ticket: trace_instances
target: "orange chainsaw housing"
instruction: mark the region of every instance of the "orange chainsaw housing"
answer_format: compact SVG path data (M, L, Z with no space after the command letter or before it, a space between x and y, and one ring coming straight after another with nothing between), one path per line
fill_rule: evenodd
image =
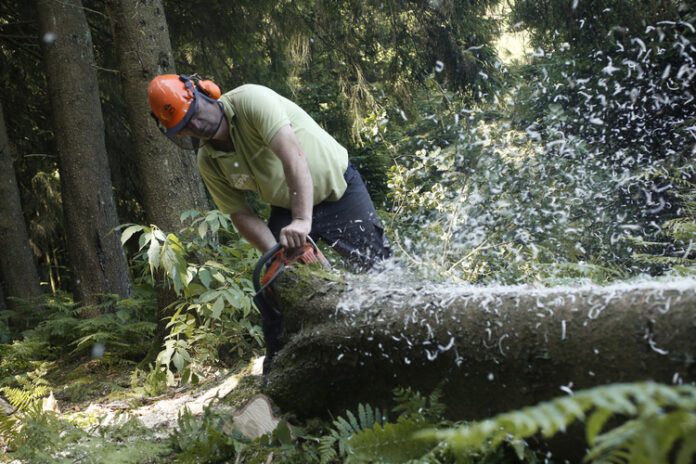
M321 263L324 268L330 269L330 265L322 253L314 243L307 242L303 246L292 249L286 249L282 248L275 253L272 257L268 268L261 281L261 285L265 287L269 282L277 276L284 267L292 266L296 263L307 264L317 262Z

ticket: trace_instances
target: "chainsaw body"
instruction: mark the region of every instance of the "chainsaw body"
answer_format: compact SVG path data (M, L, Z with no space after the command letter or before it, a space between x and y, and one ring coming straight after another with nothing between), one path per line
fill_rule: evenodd
M284 249L278 243L260 258L254 270L253 281L255 292L254 301L263 317L278 317L281 313L277 306L272 284L285 268L298 264L307 264L318 262L326 269L331 269L330 265L312 239L308 236L308 240L303 246L292 249ZM266 269L265 273L261 276L264 266Z

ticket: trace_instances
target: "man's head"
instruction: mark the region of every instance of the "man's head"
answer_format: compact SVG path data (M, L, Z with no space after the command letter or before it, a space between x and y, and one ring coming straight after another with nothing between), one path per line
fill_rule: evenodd
M210 80L200 80L196 81L185 75L166 74L155 77L148 86L148 97L152 115L165 135L191 135L202 138L212 138L221 121L216 100L221 96L220 88ZM208 122L214 111L217 127L211 128ZM208 135L212 130L212 134Z

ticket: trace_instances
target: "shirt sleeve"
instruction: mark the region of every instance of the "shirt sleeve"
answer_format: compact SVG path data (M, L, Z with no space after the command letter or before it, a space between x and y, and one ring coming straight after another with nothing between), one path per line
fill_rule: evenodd
M203 152L199 150L197 158L197 164L203 180L215 203L219 210L226 214L232 214L242 210L248 208L246 197L242 191L231 186L225 177L221 172L215 160L208 156Z
M244 94L243 107L247 118L258 131L261 138L266 146L270 145L270 142L280 128L290 124L290 120L285 110L280 96L272 90L266 87L254 85Z

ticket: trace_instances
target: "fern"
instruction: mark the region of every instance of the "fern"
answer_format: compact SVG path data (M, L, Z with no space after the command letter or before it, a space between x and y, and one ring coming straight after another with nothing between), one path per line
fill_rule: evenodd
M430 454L439 442L434 438L421 440L413 440L413 434L432 425L421 421L417 422L410 420L405 420L394 424L388 423L383 426L376 424L373 428L360 431L352 435L347 442L348 456L346 463L355 462L371 462L375 461L399 463L421 458L425 455Z
M5 396L14 409L21 411L27 411L34 404L51 392L50 384L43 377L46 373L46 363L40 363L36 369L25 374L14 376L13 380L16 387L7 386L0 388L0 392Z
M441 401L443 384L440 384L431 394L426 397L417 391L413 391L410 387L406 388L398 388L393 391L395 403L399 403L391 410L400 414L399 419L410 419L433 422L440 420L444 414L446 407Z
M585 459L595 462L625 462L666 463L670 454L676 452L679 464L690 463L696 452L696 390L694 386L669 386L651 383L609 385L579 392L572 396L560 398L531 407L499 415L493 418L455 428L440 430L432 429L419 432L414 436L427 440L443 440L457 450L471 450L495 447L505 441L525 439L539 433L548 438L565 429L576 420L586 420L586 437L591 449ZM609 419L614 417L626 417L630 419L614 429L603 431Z
M193 463L208 462L220 462L236 455L244 444L249 443L249 439L243 436L233 425L227 414L216 412L209 407L205 407L203 417L194 417L187 408L178 418L178 424L179 428L170 435L169 440L175 451L181 452L178 456L178 462L189 462Z
M347 455L349 450L347 442L350 437L359 432L366 429L371 429L384 423L387 419L382 414L379 408L373 408L369 405L358 404L358 417L348 410L346 412L347 419L340 417L333 421L334 428L326 435L320 438L319 447L320 463L325 464L330 462L338 457L342 457Z

